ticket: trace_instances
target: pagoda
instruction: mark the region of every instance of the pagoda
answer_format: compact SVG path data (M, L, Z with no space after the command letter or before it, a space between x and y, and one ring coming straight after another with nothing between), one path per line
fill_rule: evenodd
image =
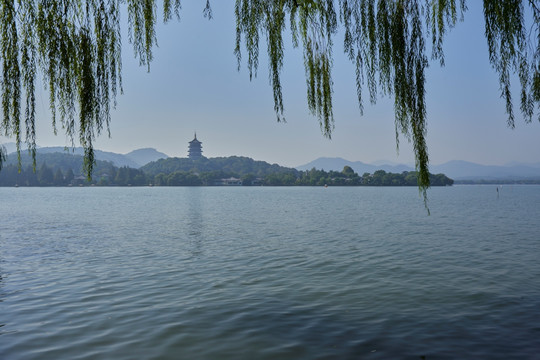
M202 142L198 141L196 136L196 132L193 140L189 142L189 146L188 155L189 159L196 160L202 158Z

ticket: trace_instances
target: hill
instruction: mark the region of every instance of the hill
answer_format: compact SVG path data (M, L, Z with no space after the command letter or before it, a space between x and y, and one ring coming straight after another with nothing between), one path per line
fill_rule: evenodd
M95 149L95 156L96 160L110 162L116 166L119 167L125 166L135 168L141 167L138 163L130 159L124 155L116 153L103 151ZM42 147L37 149L37 158L41 154L45 154L58 153L69 154L83 156L84 152L83 148L79 147L74 148L56 147ZM16 153L11 153L13 154L7 155L10 157L16 157Z
M21 154L21 167L19 167L16 156L10 156L0 173L0 186L60 186L83 185L117 185L121 186L132 185L144 185L148 184L148 180L143 172L136 169L125 167L116 167L110 162L98 160L96 162L92 176L92 180L89 181L83 173L83 164L84 160L83 156L67 153L61 153L57 152L49 153L38 153L36 156L36 170L33 169L33 159L25 152Z
M79 175L83 173L83 165L84 159L82 155L64 152L38 152L36 155L36 169L38 169L45 163L49 168L59 169L65 173L70 168L74 174ZM25 151L21 153L21 169L25 169L33 166L33 158ZM113 163L97 159L94 173L99 173L104 168L110 167ZM5 166L11 166L18 167L18 160L16 152L9 154Z
M160 159L164 159L170 157L162 152L160 152L153 148L143 148L141 149L134 150L126 154L124 156L138 165L137 167L141 167L151 162L156 161Z
M202 158L197 160L192 160L188 158L173 158L161 159L150 163L140 168L143 171L147 174L153 176L160 174L169 174L175 172L184 172L203 173L215 171L221 171L225 173L232 173L238 176L242 176L250 174L260 178L270 174L297 173L296 169L284 167L277 164L270 164L263 161L259 161L246 157L232 156L230 157Z
M138 168L150 162L163 158L169 158L166 154L159 152L155 149L151 148L140 149L134 150L127 154L122 154L104 151L95 149L95 156L96 160L111 162L114 166L121 167L125 166L133 168ZM84 150L80 147L71 148L61 147L37 147L37 154L43 154L60 153L84 156ZM8 153L8 157L17 157L15 145L14 143L4 144ZM25 149L21 149L21 153L27 153Z
M14 142L6 142L8 143L4 143L0 144L0 147L4 147L8 155L9 154L13 152L16 152L16 143ZM26 150L26 144L22 143L21 146L21 151L24 150ZM36 147L39 148L39 146Z

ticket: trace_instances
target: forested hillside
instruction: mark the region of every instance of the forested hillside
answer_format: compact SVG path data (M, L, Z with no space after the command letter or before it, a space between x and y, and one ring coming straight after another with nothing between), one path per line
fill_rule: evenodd
M254 160L247 157L232 156L230 157L202 158L197 160L193 160L186 158L172 158L162 159L150 163L140 168L147 174L154 176L161 173L165 174L169 174L177 171L203 173L217 171L221 171L225 173L233 173L237 176L242 176L250 174L260 178L270 174L282 174L286 173L291 174L296 174L299 172L292 168L283 167L276 164L270 164L266 162Z
M16 156L10 156L6 164L0 171L0 186L58 186L81 185L144 185L148 183L146 176L142 171L136 169L125 167L116 167L111 162L101 161L96 161L92 175L92 179L88 180L84 174L83 169L83 164L84 160L83 156L66 153L38 153L36 160L36 167L34 172L32 157L25 153L21 153L21 166L18 165Z

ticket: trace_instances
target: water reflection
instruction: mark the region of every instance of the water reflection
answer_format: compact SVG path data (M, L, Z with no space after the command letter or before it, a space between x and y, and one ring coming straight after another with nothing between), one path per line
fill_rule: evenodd
M0 304L4 302L4 296L5 298L4 291L4 286L3 271L1 266L0 269ZM1 336L4 332L2 328L6 325L4 323L0 322L0 334ZM4 262L3 261L3 258L0 257L0 263Z
M185 190L187 190L185 194L185 200L187 204L187 229L188 241L190 244L190 249L192 256L199 257L203 255L202 239L204 227L204 209L202 197L203 193L200 188L195 187L191 187Z

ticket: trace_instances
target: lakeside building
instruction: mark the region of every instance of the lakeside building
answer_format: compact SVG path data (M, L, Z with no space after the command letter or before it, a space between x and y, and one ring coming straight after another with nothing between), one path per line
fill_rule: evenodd
M189 143L188 155L189 159L196 160L202 158L202 142L200 142L197 138L196 133L195 131L194 139L191 141Z
M214 184L216 186L242 186L243 184L242 180L238 178L231 177L229 178L223 178L215 181Z

